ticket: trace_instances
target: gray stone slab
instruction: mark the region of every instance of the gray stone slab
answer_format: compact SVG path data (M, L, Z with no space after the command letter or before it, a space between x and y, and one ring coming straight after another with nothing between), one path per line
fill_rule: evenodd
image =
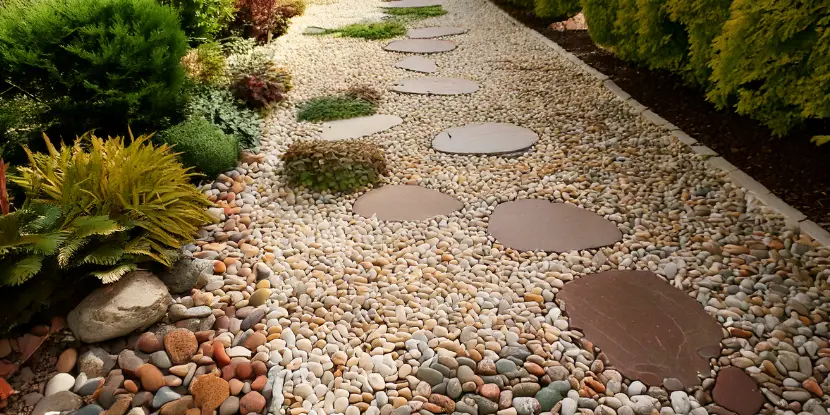
M691 147L692 151L698 154L706 156L718 156L717 152L706 146L700 145L696 145Z
M456 48L456 44L453 42L448 40L432 39L403 39L391 42L384 47L385 50L394 52L409 53L421 53L425 54L436 53L440 53L450 51Z
M535 251L562 252L595 248L612 245L621 240L622 234L615 224L592 212L569 204L555 203L539 199L523 199L498 205L490 217L488 231L499 243L507 247L522 251Z
M467 32L467 29L459 27L425 27L423 28L408 29L407 33L407 37L414 39L425 39L457 35L462 34Z
M427 58L420 56L410 56L400 61L395 64L396 67L412 71L426 73L433 73L437 71L437 66L435 62Z
M326 29L319 27L314 26L310 26L305 29L303 33L309 35L317 35L326 33Z
M511 124L503 123L480 123L450 128L437 135L432 142L432 146L436 151L455 154L478 154L483 155L512 153L528 149L539 140L538 134L529 129Z
M443 0L399 0L395 1L391 1L380 5L381 8L403 8L420 7L439 6L443 6L444 2Z
M359 138L389 129L404 122L401 118L393 115L378 114L370 116L334 121L324 123L321 138L327 140L338 140Z
M388 221L415 221L427 219L439 215L448 215L462 208L463 203L451 196L442 193L438 191L417 186L405 185L387 185L370 191L358 198L353 207L353 211L366 218L376 215L378 219Z
M686 144L691 146L696 144L697 142L698 141L681 130L677 129L679 130L676 130L672 131L672 135L680 141Z
M426 76L427 77L404 79L398 82L390 88L393 91L403 93L445 95L457 95L474 93L479 89L479 85L475 82L460 78L451 78Z

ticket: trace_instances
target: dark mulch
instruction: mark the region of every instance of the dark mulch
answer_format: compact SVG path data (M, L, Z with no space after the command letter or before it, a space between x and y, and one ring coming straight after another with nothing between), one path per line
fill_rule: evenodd
M809 142L811 136L830 133L830 120L810 121L800 129L780 138L773 137L768 129L750 118L738 115L731 111L721 111L705 100L704 91L684 85L679 77L664 71L652 71L621 60L608 51L596 46L586 31L556 32L547 27L553 20L540 19L499 0L490 0L518 20L552 40L594 68L608 76L635 99L710 148L761 183L786 202L826 229L830 230L830 144L818 147Z

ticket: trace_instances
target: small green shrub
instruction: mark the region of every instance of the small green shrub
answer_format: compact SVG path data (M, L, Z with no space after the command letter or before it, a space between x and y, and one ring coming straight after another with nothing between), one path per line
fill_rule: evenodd
M210 40L234 19L236 11L235 4L236 0L161 0L162 4L169 5L175 8L180 15L182 27L189 38Z
M390 21L368 23L360 23L352 24L335 29L329 29L325 33L336 34L344 37L361 38L371 40L377 40L393 38L405 34L406 30L405 26L399 21L392 20Z
M246 108L238 106L231 92L225 88L205 87L194 87L190 94L190 101L186 109L189 118L202 118L215 125L226 134L235 136L241 149L256 149L259 145L260 132L259 128L260 118L257 113Z
M239 154L239 149L236 137L227 134L203 118L193 118L161 132L157 139L172 146L175 152L180 153L179 158L184 165L193 167L202 172L210 179L235 167Z
M256 45L255 39L238 37L239 36L232 36L219 41L223 52L226 56L233 55L247 55L253 52Z
M707 96L721 108L734 105L739 114L749 115L770 127L775 135L782 135L798 124L809 118L830 118L830 25L830 3L818 0L735 0L731 8L731 14L721 33L714 41L714 56L712 62L714 87Z
M376 104L362 99L344 95L339 96L325 96L312 99L304 103L299 107L298 116L298 120L303 121L318 122L345 119L375 114L377 108Z
M438 5L434 6L415 7L403 8L390 8L384 9L384 12L389 15L396 16L400 16L400 17L413 20L439 16L446 14L448 12L441 7L443 6Z
M225 57L218 43L214 42L208 42L200 45L196 48L190 50L182 59L182 63L188 78L196 82L208 85L218 85L223 83L225 76Z
M538 17L545 18L555 18L563 20L567 19L577 14L581 9L580 0L535 0L533 10L534 14Z
M285 68L278 66L275 61L259 50L255 51L247 55L237 56L229 70L231 81L231 89L235 96L251 108L265 108L285 100L287 92L292 88L291 77Z
M167 124L179 114L182 102L180 98L184 75L180 60L187 50L186 38L180 27L175 11L152 0L53 0L23 1L11 0L0 9L0 76L49 105L44 119L54 120L59 132L68 137L94 128L112 134L126 131L128 126L141 130L150 130Z
M291 184L304 186L316 191L352 191L371 184L377 183L387 172L386 160L382 150L372 143L359 140L328 141L324 140L293 142L281 157L284 163L284 173Z

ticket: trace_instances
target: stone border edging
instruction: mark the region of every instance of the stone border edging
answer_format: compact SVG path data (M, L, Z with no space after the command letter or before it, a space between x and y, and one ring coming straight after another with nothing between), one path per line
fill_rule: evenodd
M801 232L807 234L824 246L830 247L830 233L814 222L808 219L805 215L776 196L767 188L717 154L714 150L699 143L693 138L647 107L634 99L617 85L606 75L590 66L575 55L569 52L556 43L535 30L526 26L489 0L484 0L490 7L494 8L510 21L553 49L584 72L593 76L602 83L605 88L632 107L632 111L656 125L667 129L674 138L690 147L693 152L703 156L711 156L706 161L707 165L726 172L731 180L736 184L745 189L756 199L760 201L766 206L782 215L788 224L797 226Z

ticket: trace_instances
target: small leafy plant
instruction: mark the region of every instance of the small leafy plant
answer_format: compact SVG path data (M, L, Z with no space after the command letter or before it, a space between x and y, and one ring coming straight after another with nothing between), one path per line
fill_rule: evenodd
M299 107L298 116L299 121L319 122L352 118L371 115L377 112L377 105L373 102L368 101L364 99L344 94L344 95L325 96L312 99L304 103Z
M280 36L286 32L291 18L304 14L306 5L304 0L238 0L236 4L238 10L237 17L238 25L243 26L246 36L255 39L261 43L267 43L274 36Z
M190 101L186 109L189 118L202 118L215 125L226 134L235 136L241 149L256 149L259 145L260 131L259 127L260 117L256 112L238 105L231 92L223 88L196 86L191 92Z
M250 54L237 57L230 69L231 83L231 89L235 97L242 101L251 108L267 108L286 99L287 92L292 88L291 77L286 69L277 65L275 61L260 51L255 51Z
M439 5L433 6L416 7L398 8L390 8L384 9L385 13L389 15L402 17L413 20L439 16L446 14L448 12Z
M332 34L345 37L360 38L371 40L377 40L393 38L405 34L406 30L405 26L401 22L394 20L369 23L360 23L352 24L335 29L328 29L323 33Z
M158 140L171 145L174 151L179 153L179 159L187 166L191 166L204 173L208 178L212 178L235 167L239 154L238 143L236 137L226 134L220 129L203 118L193 118L170 128L158 134Z
M387 174L386 160L383 151L375 144L365 141L337 141L313 140L292 143L282 157L284 164L284 173L290 183L306 187L316 191L322 191L326 190L343 192L352 191L371 184L377 183L383 175Z
M222 83L224 79L226 63L225 57L219 44L215 42L206 42L193 49L189 50L182 59L182 65L188 78L196 82L208 85L218 85Z
M235 0L160 0L162 4L170 5L178 11L182 22L182 26L187 36L193 39L211 39L233 20L236 13Z

